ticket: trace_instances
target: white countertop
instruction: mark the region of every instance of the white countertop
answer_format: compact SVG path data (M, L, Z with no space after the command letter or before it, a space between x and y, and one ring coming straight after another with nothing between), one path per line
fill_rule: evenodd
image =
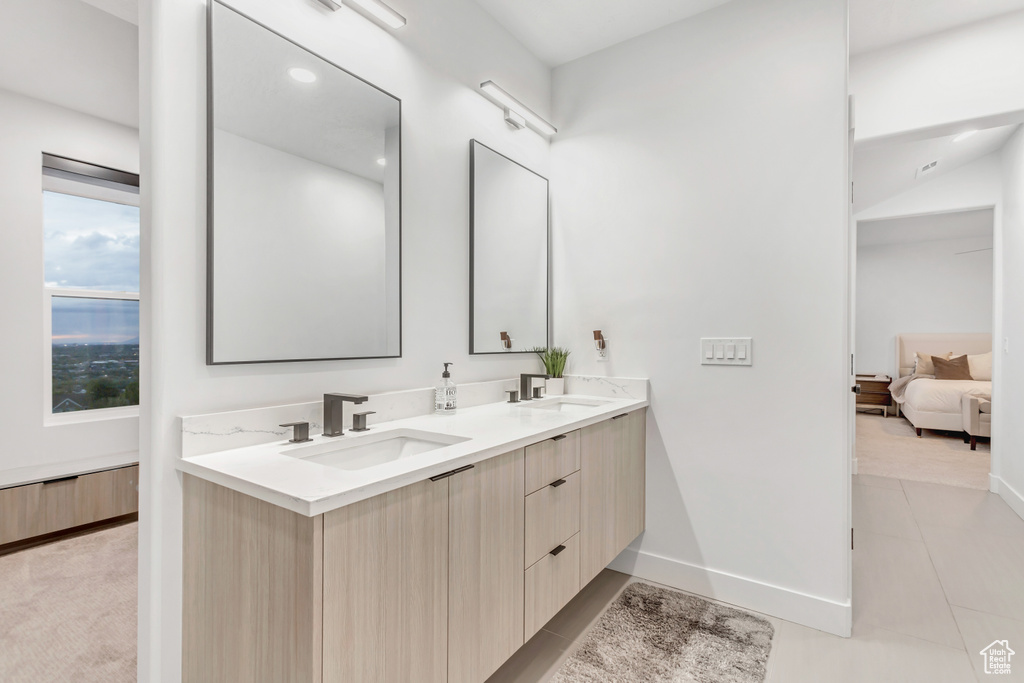
M451 415L429 414L381 423L362 433L347 432L341 437L331 438L316 435L311 442L296 445L283 440L182 458L178 463L179 470L306 516L314 516L471 464L650 405L646 399L569 395L515 404L503 402L460 409ZM289 455L319 444L344 442L354 444L361 439L379 439L381 434L400 430L413 430L462 437L465 441L359 470L344 470ZM538 409L528 406L572 398L607 402L567 412Z

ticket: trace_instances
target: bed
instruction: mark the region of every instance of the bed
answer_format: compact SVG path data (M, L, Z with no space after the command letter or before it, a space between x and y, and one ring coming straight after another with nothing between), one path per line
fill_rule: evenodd
M893 398L897 408L897 415L902 413L916 429L919 437L922 429L943 430L959 432L964 431L961 404L964 394L991 397L992 380L939 380L927 378L919 378L907 383L898 397L895 388L900 382L893 383ZM986 354L992 352L992 339L990 333L949 333L945 334L910 334L898 335L896 339L896 354L898 365L898 377L903 378L914 374L916 352L929 355L941 355L951 352L954 356Z

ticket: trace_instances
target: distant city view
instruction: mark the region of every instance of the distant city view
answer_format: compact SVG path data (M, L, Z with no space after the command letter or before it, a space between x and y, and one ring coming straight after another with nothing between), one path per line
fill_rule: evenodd
M116 344L54 344L52 348L52 396L54 413L61 413L139 404L139 341L135 339L126 343Z

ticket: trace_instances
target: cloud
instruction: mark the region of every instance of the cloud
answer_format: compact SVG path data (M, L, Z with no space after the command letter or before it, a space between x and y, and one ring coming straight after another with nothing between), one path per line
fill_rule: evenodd
M91 299L55 296L52 300L52 337L54 343L136 343L139 335L139 302L132 300Z
M139 209L135 207L47 191L43 193L44 210L45 281L48 286L137 292L139 288Z

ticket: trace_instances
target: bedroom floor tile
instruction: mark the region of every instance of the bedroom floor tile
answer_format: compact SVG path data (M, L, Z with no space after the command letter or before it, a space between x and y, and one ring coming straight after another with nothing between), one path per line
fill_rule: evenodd
M853 483L866 486L870 486L895 490L903 490L899 479L868 474L857 474L853 476Z
M977 531L925 525L921 525L921 530L949 604L1012 618L1018 618L1024 614L1024 539L983 533Z
M853 560L853 630L879 628L914 637L950 647L963 647L963 642L928 552L923 542L857 531L855 538L855 548Z
M902 487L894 489L860 485L855 483L852 488L853 502L853 525L855 530L921 541L921 537L914 517Z
M971 489L912 481L902 481L913 515L919 524L976 531L988 534L1004 535L1024 539L1024 522L997 494Z
M932 683L967 683L975 680L967 653L962 649L947 647L882 629L855 627L851 638L843 638L784 621L775 639L779 651L775 653L766 683L864 683L871 682Z
M984 680L993 676L984 674L984 660L980 651L996 640L1008 640L1010 647L1020 653L1020 644L1024 644L1024 621L996 616L959 607L953 607L953 612L965 642L967 651L979 680ZM1019 654L1011 660L1012 673L998 676L998 680L1024 683L1024 666L1017 663L1021 659Z
M525 644L488 679L485 683L543 683L553 677L562 663L569 655L570 648L574 645L573 641L542 629Z

